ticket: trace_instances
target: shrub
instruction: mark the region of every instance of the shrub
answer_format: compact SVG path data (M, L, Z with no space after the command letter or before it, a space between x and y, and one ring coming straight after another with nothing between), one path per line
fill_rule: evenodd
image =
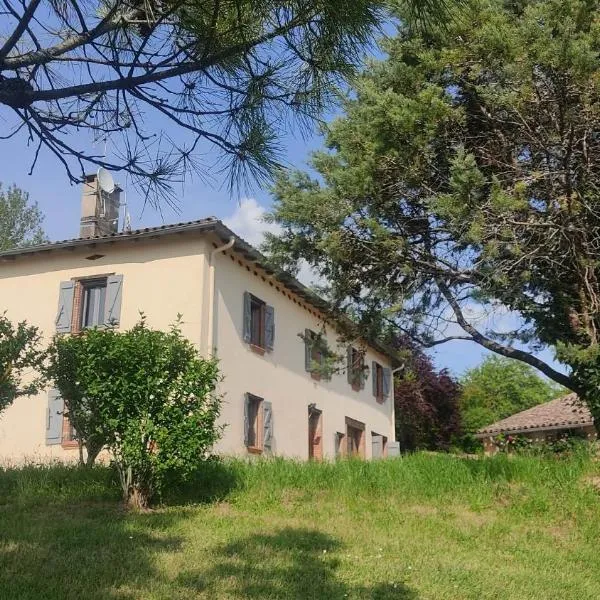
M124 500L130 507L145 508L156 494L160 494L167 478L183 480L191 474L220 436L220 429L216 424L221 402L214 392L220 375L216 361L203 359L193 344L180 333L179 321L167 332L149 329L143 317L130 331L118 332L112 329L90 329L77 336L57 337L52 346L50 371L64 399L68 415L77 431L83 431L89 445L91 438L95 447L107 445L119 474Z

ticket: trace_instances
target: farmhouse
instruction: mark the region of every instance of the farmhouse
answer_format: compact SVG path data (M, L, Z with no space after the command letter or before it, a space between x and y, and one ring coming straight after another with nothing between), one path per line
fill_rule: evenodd
M235 455L270 454L301 458L331 458L350 453L367 459L395 453L392 359L384 346L362 340L342 344L327 304L292 277L272 270L263 256L215 218L133 231L117 232L119 188L110 193L100 191L96 175L90 175L83 186L80 238L0 253L0 288L1 308L13 322L24 320L41 328L46 342L56 333L70 335L88 327L112 325L126 330L134 325L143 311L150 326L164 330L181 314L183 318L182 332L206 355L217 355L224 378L218 391L223 395L221 420L226 427L216 452ZM56 389L31 398L20 398L0 416L0 461L77 457L77 444ZM327 377L318 366L330 350L345 357L343 368Z
M576 394L570 394L520 412L483 428L475 435L482 440L486 453L495 453L498 449L496 438L500 435L522 435L536 442L550 441L566 433L575 433L589 439L596 439L596 433L594 422L589 410L578 398Z

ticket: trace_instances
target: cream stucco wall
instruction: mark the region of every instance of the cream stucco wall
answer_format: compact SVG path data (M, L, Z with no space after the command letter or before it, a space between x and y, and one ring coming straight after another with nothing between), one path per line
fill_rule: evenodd
M375 432L394 441L393 403L391 397L380 405L372 395L371 375L360 392L352 391L344 373L333 375L331 381L314 381L304 369L304 344L298 333L307 328L319 331L322 323L317 313L259 272L239 265L239 256L229 253L214 256L215 276L214 325L217 354L225 378L219 389L224 399L221 420L227 427L216 451L230 454L246 454L243 439L243 413L244 393L249 392L269 400L273 406L274 450L275 454L304 458L308 457L308 405L314 403L322 412L323 451L326 458L334 455L334 433L345 432L345 416L365 424L366 457L371 456L371 433ZM75 278L116 273L124 276L120 328L130 328L139 318L139 310L144 312L151 326L165 330L180 312L183 316L183 331L206 356L210 345L208 339L208 290L210 254L216 241L196 233L172 235L150 240L57 251L0 262L0 310L5 310L12 321L25 320L40 327L47 342L54 333L60 282ZM76 457L78 451L45 444L47 396L45 392L30 398L20 398L0 416L0 462ZM262 356L254 353L242 339L243 294L248 291L275 307L275 350ZM388 367L390 362L382 355L368 349L365 359L369 367L374 359ZM329 346L336 347L337 334L327 326ZM95 254L105 255L93 262L85 258Z
M143 311L152 327L165 329L174 321L178 312L183 314L182 332L197 344L201 338L201 319L203 311L203 281L205 277L204 240L198 236L170 237L155 240L105 245L68 251L58 251L31 257L22 257L10 262L0 262L0 310L6 310L9 318L14 322L25 319L41 329L47 342L54 333L60 282L73 278L114 273L123 275L123 290L120 327L128 329L139 320L139 311ZM47 393L42 393L34 397L19 398L6 410L0 414L0 461L48 458L75 458L76 450L45 444ZM91 261L85 258L95 254L105 254L103 258Z
M394 440L393 402L391 397L379 404L372 393L371 374L367 379L364 389L353 392L345 373L334 374L330 381L316 381L305 371L304 342L298 335L307 328L320 332L322 321L315 311L298 298L291 299L283 287L246 263L240 264L240 258L229 253L216 255L216 310L217 352L225 378L222 388L224 395L222 414L227 429L218 449L227 454L245 454L243 424L244 393L248 392L272 402L274 453L304 459L308 458L308 405L314 402L322 414L323 455L330 458L334 457L334 437L336 432L346 432L345 418L349 417L365 424L366 458L371 457L371 432L386 436L390 442ZM242 338L243 296L246 290L275 308L275 342L273 351L259 356ZM385 356L368 349L365 356L366 363L370 368L372 359L389 367L389 361ZM337 348L338 336L331 326L326 327L328 344L333 348ZM345 356L345 346L338 349Z

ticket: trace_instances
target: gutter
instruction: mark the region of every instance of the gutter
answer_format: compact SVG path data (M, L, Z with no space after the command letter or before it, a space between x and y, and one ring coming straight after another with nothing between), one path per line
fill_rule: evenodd
M214 330L215 308L215 271L214 258L216 254L221 253L233 247L237 239L232 235L227 243L212 250L210 254L209 263L209 282L208 305L208 322L207 345L208 356L212 358L215 354L215 337Z

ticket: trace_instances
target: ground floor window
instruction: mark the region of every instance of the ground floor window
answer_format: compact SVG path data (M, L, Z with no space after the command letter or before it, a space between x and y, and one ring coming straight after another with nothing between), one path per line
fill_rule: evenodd
M387 437L379 434L375 432L371 432L372 448L372 458L383 458L387 456Z
M245 444L250 451L262 451L263 443L262 437L263 421L263 410L262 412L263 399L257 396L250 394L246 394L245 405Z
M346 416L346 430L347 452L347 456L354 457L365 458L365 424L350 418Z

